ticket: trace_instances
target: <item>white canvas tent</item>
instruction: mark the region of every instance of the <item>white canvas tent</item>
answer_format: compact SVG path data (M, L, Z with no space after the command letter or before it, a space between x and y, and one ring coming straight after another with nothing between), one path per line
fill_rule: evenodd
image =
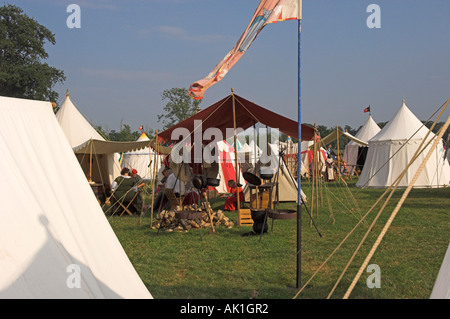
M156 157L158 158L155 162L155 152L149 147L145 147L145 148L138 150L127 152L122 155L122 159L121 164L122 167L127 167L131 169L137 169L139 176L144 179L152 179L153 177L155 167L156 165L156 172L157 174L162 166L159 159L163 157L159 155ZM150 141L147 135L143 131L137 141Z
M2 191L3 199L0 205L0 298L56 298L151 298L151 295L136 272L110 226L89 185L60 126L56 120L50 103L12 98L0 97L0 142L3 186Z
M449 244L439 272L431 294L429 299L450 299L450 246Z
M308 173L303 174L302 172L302 176L309 174L311 167L312 162L313 164L314 158L314 152L312 148L314 147L314 141L302 141L301 144L301 155L302 171L306 171ZM327 157L327 153L325 149L322 147L320 147L320 152L321 156L319 158L319 164L323 173L325 170L325 162Z
M82 168L86 175L90 175L90 179L95 182L100 183L108 188L116 177L120 175L121 167L119 163L119 153L142 149L149 145L149 141L122 142L106 141L92 126L74 105L67 93L65 100L61 107L56 114L57 119Z
M429 131L415 115L410 110L403 101L403 104L394 116L383 129L368 142L369 147L366 162L356 185L358 187L367 187L382 188L390 186L405 169L428 132ZM444 158L444 149L441 140L414 185L415 188L438 187L450 184L450 167L448 163ZM407 187L410 183L415 173L423 161L431 146L429 144L428 148L423 152L419 156L409 168L400 182L399 187ZM432 133L430 133L429 139L436 136Z
M62 129L72 148L77 154L76 156L86 175L90 173L92 181L110 185L115 178L120 175L120 171L119 156L113 152L90 157L91 153L76 152L81 148L85 147L91 140L104 141L106 140L97 132L76 107L71 100L69 94L66 94L66 98L57 113L56 117ZM92 164L90 162L92 157Z
M270 154L268 155L272 160L275 166L273 173L274 173L272 181L278 180L278 200L281 202L293 202L297 201L298 191L298 184L296 180L292 175L288 169L284 161L279 158L279 149L277 144L269 144L270 150ZM250 190L247 185L244 189L245 201L248 202L250 201ZM273 194L273 200L276 201L276 193L274 189ZM306 203L306 197L302 190L302 198ZM276 166L277 168L279 163L278 178L276 175ZM263 154L267 154L267 153L263 151ZM258 172L255 173L258 175Z
M450 148L448 149L447 150L447 158L449 165L450 163Z
M343 159L348 165L350 174L353 174L358 163L359 162L364 164L368 149L367 150L367 146L362 145L358 143L353 140L351 140L346 144L344 152ZM358 131L355 136L358 139L367 142L373 137L381 130L380 128L373 119L371 115L369 115L368 119Z

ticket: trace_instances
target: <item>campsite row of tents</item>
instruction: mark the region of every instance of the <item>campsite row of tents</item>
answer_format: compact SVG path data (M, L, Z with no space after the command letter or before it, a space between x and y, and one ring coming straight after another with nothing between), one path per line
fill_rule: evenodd
M350 174L354 174L356 167L361 169L356 186L362 188L387 188L394 184L401 173L406 172L398 182L398 187L405 188L410 184L415 174L431 147L432 142L436 136L412 113L403 100L402 104L389 122L381 129L370 115L354 137L345 132L334 132L320 140L321 146L327 145L331 141L342 135L346 135L350 140L345 146L344 154L342 158L348 166ZM450 162L448 158L449 151L445 148L442 140L440 140L415 183L413 187L418 188L431 188L442 187L450 185ZM303 161L306 166L311 161L312 155L307 156L311 151L313 140L302 145L302 154L306 154ZM321 147L322 158L325 158L327 150ZM426 146L419 154L415 154L421 145Z
M122 161L127 165L139 167L137 163L129 164L133 155L142 154L147 158L139 169L143 173L149 167L154 147L145 136L134 142L109 142L99 135L78 110L67 95L55 118L51 103L13 98L0 97L0 142L7 186L3 192L8 201L2 201L0 232L2 236L0 266L3 275L0 279L0 298L153 298L140 279L111 228L85 176L108 185L120 173L120 154L124 154ZM380 153L386 158L403 144L412 145L396 164L388 165L388 176L384 180L371 178L379 183L388 184L389 176L398 172L400 166L410 158L409 154L419 138L424 138L425 130L419 130L414 140L407 136L416 122L404 104L393 120L368 141L367 159L360 180L366 175L371 176L372 167L383 160ZM238 116L236 120L238 127L248 128L258 122L271 127L282 127L285 133L293 137L298 137L298 123L265 109L236 95L235 100ZM193 120L202 120L203 130L213 126L223 129L230 126L230 113L222 107L230 107L231 99L227 97L178 125L194 131ZM418 186L446 185L450 181L447 174L448 162L442 165L442 150L437 149L435 166L431 166ZM296 200L297 188L296 181L285 167L280 165L289 192L281 192L289 200ZM435 297L450 297L449 286L440 282L435 285L439 291L433 292ZM223 142L220 147L222 159L233 156L234 149L229 143ZM312 128L301 125L302 139L311 140L315 137ZM167 142L177 143L171 137L172 128L163 132L160 137ZM225 175L236 176L224 166L222 170L222 179L226 179ZM439 278L448 278L448 267L443 267ZM276 145L270 145L274 155L279 154ZM167 154L167 149L162 147L161 152Z
M406 105L404 99L402 106L382 130L370 115L354 137L346 133L350 140L346 146L343 157L352 175L356 167L363 168L356 186L382 188L390 186L412 159L415 151L429 131ZM91 179L108 186L120 173L121 167L136 168L143 179L153 179L156 172L161 171L163 156L158 156L150 145L150 141L144 131L135 143L111 142L105 141L75 106L67 93L66 98L56 116L68 139L86 175L90 175ZM237 145L237 150L225 140L218 143L220 153L219 186L215 189L220 193L228 192L227 179L236 180L236 169L235 156L243 158L242 154L248 154L253 166L261 154L267 154L267 148L262 150L253 140L247 143ZM168 142L176 143L178 140L171 140L171 132L178 127L187 127L193 133L195 120L201 120L203 132L210 127L207 122L220 121L213 124L224 131L229 126L233 119L223 119L223 109L229 107L231 97L229 96L183 122L161 133L159 137ZM434 155L428 162L423 172L414 187L439 187L450 184L450 174L449 161L445 159L445 148L440 142ZM257 105L235 95L239 109L238 124L245 128L251 127L256 121L269 123L273 126L283 122L283 118L278 115L272 119L273 114ZM308 168L313 158L311 147L314 143L311 137L312 127L309 131L305 125L306 136L302 136L301 166ZM406 187L425 156L426 152L422 152L410 167L400 182L399 187ZM286 131L295 136L295 121L282 124ZM321 161L325 162L326 150L321 147ZM246 185L240 171L237 175L240 183ZM296 195L286 196L287 201L295 201ZM292 172L288 170L288 180L294 180ZM253 114L259 111L257 120ZM328 142L325 137L321 143ZM120 149L126 150L119 155ZM295 193L295 182L292 186ZM168 155L166 150L164 156Z

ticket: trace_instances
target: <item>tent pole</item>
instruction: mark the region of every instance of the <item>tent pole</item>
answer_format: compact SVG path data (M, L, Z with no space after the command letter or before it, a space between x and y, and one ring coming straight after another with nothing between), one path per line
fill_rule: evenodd
M89 182L93 181L92 180L92 155L93 141L91 137L90 144L90 153L89 170Z
M239 180L239 168L238 164L237 147L236 125L235 101L234 90L232 87L231 92L232 97L233 117L234 136L235 156L235 161L236 181L236 186L237 204L238 218L239 222L238 223L240 227L240 205L239 190L239 186L237 185Z
M298 19L298 141L299 145L298 150L297 180L298 184L297 205L297 269L296 284L297 288L301 288L301 224L302 226L301 217L301 210L302 212L301 203L301 141L302 137L301 136L301 76L300 78L301 65L301 19Z
M336 129L337 139L337 152L338 168L338 173L339 179L341 179L340 168L340 155L339 138L339 128L337 125Z
M257 156L257 143L256 126L255 121L254 121L253 125L254 133L253 131L254 139L254 161L253 165L254 165L253 169L253 173L256 174L256 170Z
M155 130L155 143L156 141L155 157L154 155L155 160L154 165L152 171L152 193L151 210L150 223L150 227L152 227L152 222L154 210L154 201L156 185L156 181L157 177L156 173L156 169L158 158L158 150L159 152L158 145L158 130Z

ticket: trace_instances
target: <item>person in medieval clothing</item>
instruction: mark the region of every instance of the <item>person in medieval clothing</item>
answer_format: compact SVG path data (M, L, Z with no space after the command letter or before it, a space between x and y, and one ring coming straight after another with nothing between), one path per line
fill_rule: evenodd
M131 173L131 177L135 180L135 186L133 187L137 187L137 194L134 202L133 203L133 204L139 213L142 210L138 209L143 207L143 200L141 192L142 189L145 184L144 180L142 178L138 173L136 169L132 169Z
M111 186L114 195L112 198L112 205L119 201L126 205L132 201L133 205L137 212L141 212L142 206L142 202L137 202L133 201L134 198L138 190L136 184L136 180L130 176L130 170L127 168L122 168L121 175L114 180Z
M333 181L335 180L334 167L335 164L331 154L328 154L327 158L325 162L326 168L326 176L328 182Z

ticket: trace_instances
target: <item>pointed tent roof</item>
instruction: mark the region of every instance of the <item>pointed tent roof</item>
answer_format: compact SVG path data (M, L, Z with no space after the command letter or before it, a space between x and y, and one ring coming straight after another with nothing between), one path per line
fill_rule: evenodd
M183 121L160 133L159 137L168 142L178 142L180 138L179 136L172 138L172 132L178 128L187 128L192 135L196 128L193 121L200 120L202 125L202 133L209 128L217 128L221 130L223 138L227 139L226 128L233 128L234 121L233 116L233 100L234 100L236 119L236 128L246 129L252 126L256 123L261 123L270 127L279 129L282 132L292 137L298 138L298 123L290 119L262 107L235 94L231 94L223 99ZM302 140L309 140L313 138L315 129L307 125L302 124Z
M407 106L404 99L402 105L398 110L391 120L370 140L372 142L402 140L408 140L411 136L413 140L419 139L423 139L429 131L427 127L423 126L423 124L412 112Z
M86 119L75 106L71 100L69 95L67 91L66 97L62 105L56 114L56 117L62 128L68 140L71 147L75 149L82 145L87 141L92 139L96 140L105 141L105 140L94 128Z
M144 148L149 145L149 141L124 142L108 141L100 135L76 107L71 100L68 91L66 97L61 107L57 112L56 117L66 136L71 146L76 153L91 153L91 144L93 152L97 154L120 153Z
M368 118L366 121L363 125L358 131L355 135L355 138L366 142L368 141L376 135L381 129L373 119L371 115L370 114ZM352 140L347 144L353 145L354 144L359 144Z
M137 140L138 141L146 141L150 140L144 131L143 131Z

